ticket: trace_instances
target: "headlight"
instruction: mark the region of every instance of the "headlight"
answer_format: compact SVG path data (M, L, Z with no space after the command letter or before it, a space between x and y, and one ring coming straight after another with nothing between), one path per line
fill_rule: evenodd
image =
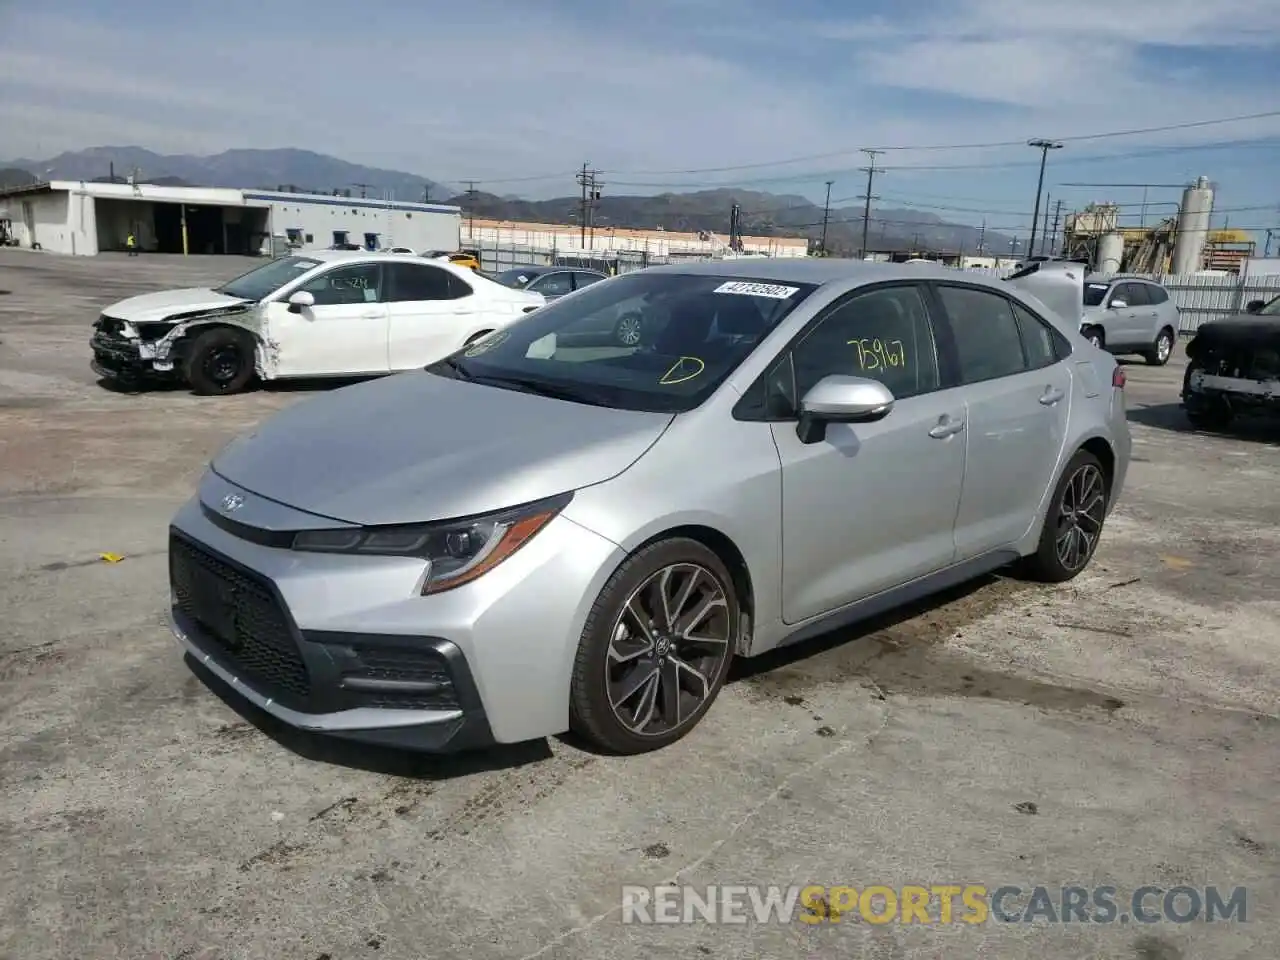
M292 546L295 551L410 557L423 559L429 563L422 590L423 595L442 592L475 580L510 556L555 517L571 501L570 493L479 517L425 524L303 531L296 534Z

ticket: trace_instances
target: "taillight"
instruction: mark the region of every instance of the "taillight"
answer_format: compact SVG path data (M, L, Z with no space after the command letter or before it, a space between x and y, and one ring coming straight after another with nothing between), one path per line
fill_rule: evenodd
M1112 387L1118 389L1124 389L1126 382L1126 374L1125 369L1121 366L1117 365L1113 370L1112 379Z

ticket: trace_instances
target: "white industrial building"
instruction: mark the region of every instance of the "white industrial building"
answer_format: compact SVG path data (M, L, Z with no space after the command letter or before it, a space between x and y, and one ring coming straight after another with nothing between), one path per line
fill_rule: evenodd
M459 244L460 210L457 206L270 191L57 180L0 191L0 205L7 208L14 235L20 246L73 255L125 250L127 236L132 232L142 252L253 255L270 254L288 248L297 250L322 249L349 242L371 250L403 245L418 250L455 250Z

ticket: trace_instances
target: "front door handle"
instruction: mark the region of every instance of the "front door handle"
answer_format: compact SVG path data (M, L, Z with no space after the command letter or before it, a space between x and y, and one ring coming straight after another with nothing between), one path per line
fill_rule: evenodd
M362 313L360 316L365 319L370 319L379 318L383 316L382 312L378 310L369 310Z
M964 429L965 423L963 420L954 420L948 417L943 417L936 426L929 431L929 436L936 439L944 439L959 433Z
M1063 391L1049 386L1039 400L1042 405L1051 406L1057 403L1063 399L1065 395Z

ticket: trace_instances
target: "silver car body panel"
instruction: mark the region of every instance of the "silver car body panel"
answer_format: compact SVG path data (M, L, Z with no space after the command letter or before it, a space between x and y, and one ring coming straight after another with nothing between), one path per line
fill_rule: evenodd
M720 545L732 564L739 555L753 610L738 645L742 654L756 654L954 583L1034 551L1054 489L1070 457L1088 441L1104 442L1115 455L1111 503L1123 490L1131 448L1122 392L1112 386L1116 360L1079 336L1077 314L1059 315L1021 286L921 264L904 267L843 261L767 259L654 268L652 272L700 274L822 284L776 327L702 405L678 415L631 412L573 403L420 373L403 374L325 395L285 411L220 452L195 497L174 518L175 529L274 582L300 630L446 638L463 650L497 742L515 742L567 730L570 680L579 637L603 585L632 552L658 537L688 532ZM799 444L793 424L734 419L734 405L799 332L835 300L868 283L925 280L987 287L1020 300L1070 341L1073 355L1047 368L901 400L878 423L830 426L825 443ZM267 531L321 526L418 522L477 514L570 490L574 496L561 513L507 560L470 583L440 594L420 596L426 561L404 557L309 554L251 543L211 520L234 493L236 519ZM387 723L430 725L442 722L440 711L396 712ZM370 721L363 713L309 721L339 730ZM964 429L929 435L942 422L961 422ZM265 707L295 725L302 722L269 704Z

